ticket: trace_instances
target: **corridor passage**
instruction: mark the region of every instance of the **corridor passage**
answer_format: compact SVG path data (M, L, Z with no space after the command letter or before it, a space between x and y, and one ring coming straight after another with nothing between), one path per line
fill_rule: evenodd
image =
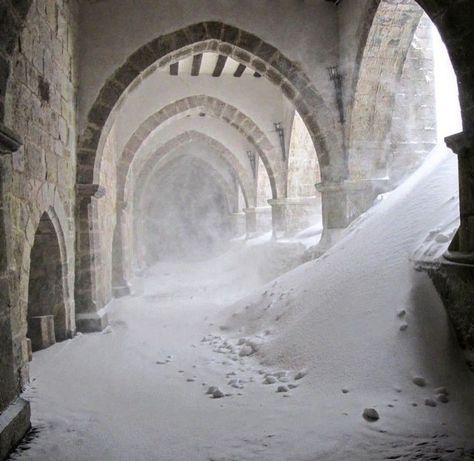
M387 196L325 256L272 279L303 260L305 239L272 242L270 234L251 240L235 239L224 253L209 260L158 262L135 281L131 295L114 301L109 309L110 325L100 333L81 335L34 354L31 386L24 396L31 401L36 436L12 456L14 460L82 461L86 460L241 461L246 460L273 461L417 459L472 460L472 401L469 390L472 381L450 336L446 334L442 307L426 276L415 273L404 255L413 249L426 257L435 255L443 236L456 226L456 182L449 179L456 165L451 157L437 156L403 186ZM373 407L379 412L380 421L365 421L362 414L365 407ZM340 303L355 285L360 286L349 307ZM373 286L361 286L360 273L372 273ZM359 259L370 248L374 256L370 261ZM444 222L441 228L427 232L431 223ZM433 199L429 207L422 206L428 193ZM337 269L344 257L347 263L343 272ZM362 361L357 358L361 350L369 350ZM340 276L345 276L346 286L342 288Z

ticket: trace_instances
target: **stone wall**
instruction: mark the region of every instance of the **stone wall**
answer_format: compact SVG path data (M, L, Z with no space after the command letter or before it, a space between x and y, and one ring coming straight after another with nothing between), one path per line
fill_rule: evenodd
M416 169L437 143L435 83L434 78L434 63L432 29L432 22L424 14L418 26L408 52L399 85L395 97L391 137L391 147L388 160L388 176L394 185L399 183Z
M32 3L13 55L5 100L5 124L18 133L24 144L18 152L2 159L3 207L6 216L5 231L7 241L6 256L7 265L5 269L9 287L10 312L13 347L13 371L18 387L28 381L26 336L30 255L40 218L45 211L51 220L61 249L61 258L65 287L68 335L75 330L73 290L74 280L74 193L76 157L75 148L76 43L77 39L77 6L75 0L59 0L53 1L37 0Z

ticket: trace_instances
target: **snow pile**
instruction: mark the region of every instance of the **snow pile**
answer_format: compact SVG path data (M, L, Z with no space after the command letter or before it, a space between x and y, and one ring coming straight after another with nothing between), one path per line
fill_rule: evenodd
M424 254L435 256L443 253L456 225L457 205L456 201L457 191L456 159L452 154L435 151L425 165L397 190L382 197L378 204L362 217L347 231L344 238L320 259L301 266L268 285L260 292L240 301L226 311L221 320L235 338L240 336L266 338L257 353L260 361L267 366L297 369L303 367L309 367L308 379L320 392L331 393L342 388L366 388L372 395L405 386L413 386L412 379L421 375L431 387L448 386L455 389L460 399L466 397L472 384L450 333L443 307L428 277L414 271L411 257L415 249Z
M449 329L442 305L426 275L412 270L413 250L432 257L442 252L456 218L456 159L451 155L430 162L401 188L388 195L348 229L343 240L320 259L304 264L262 287L263 281L297 264L305 247L300 240L318 234L313 229L293 242L275 243L266 236L245 242L240 241L222 256L206 261L160 262L135 283L133 296L116 299L109 310L110 326L101 334L82 335L35 353L31 364L32 386L24 395L30 400L36 436L12 460L82 461L87 460L252 461L379 461L383 459L474 459L474 451L465 450L472 441L473 428L472 381ZM235 303L240 297L254 290L259 291Z
M153 283L144 286L137 278L134 283L133 296L143 296L147 299L159 301L165 297L189 298L206 300L211 297L220 304L231 303L280 275L289 271L300 265L304 260L304 254L306 247L299 241L278 242L271 239L271 233L245 241L235 240L227 251L207 261L203 260L201 265L205 269L206 273L197 274L193 280L180 275L180 267L186 266L182 261L176 262L167 261L166 264L158 264L149 268L144 274L147 279L165 279L166 283L157 284ZM201 262L197 261L198 267Z

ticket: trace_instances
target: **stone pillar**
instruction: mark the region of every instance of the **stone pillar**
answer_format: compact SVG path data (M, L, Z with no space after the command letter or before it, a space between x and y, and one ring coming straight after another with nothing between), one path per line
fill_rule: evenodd
M273 238L277 239L285 236L287 232L287 204L286 199L271 199L267 201L272 209L272 226Z
M323 247L328 248L337 242L343 230L349 226L351 222L355 220L372 206L376 197L381 193L386 192L389 188L389 181L386 179L369 179L365 180L349 180L339 183L319 183L315 185L316 189L321 193L322 207L323 233L320 244Z
M112 258L112 292L114 297L117 298L130 294L130 288L126 280L124 269L124 257L123 218L124 212L125 214L126 203L120 201L117 205L117 220L115 229L112 249L113 253Z
M105 189L97 184L77 184L77 205L78 215L77 224L78 230L76 242L76 272L75 289L76 323L77 329L82 332L102 331L108 323L106 312L99 310L94 299L95 283L94 249L92 243L92 236L93 226L91 209L91 202L93 197L99 199L105 195Z
M252 208L247 208L243 209L244 214L245 212L246 224L246 230L247 238L248 238L253 234L255 234L257 230L256 210L253 206Z
M460 226L445 256L448 260L470 264L474 264L474 132L462 132L445 139L447 145L458 157L459 185Z
M258 233L264 233L268 232L272 230L272 210L270 206L255 207L256 213L256 227Z
M318 246L323 252L331 247L339 238L342 232L349 224L347 213L347 193L344 188L343 183L319 183L314 186L321 195L322 215L323 232Z
M234 212L229 215L230 226L232 230L232 237L240 237L246 233L246 214L242 212Z
M296 197L294 198L285 198L274 200L274 199L267 201L272 207L272 219L273 233L276 238L293 235L312 224L312 218L317 212L318 198L314 197Z
M15 152L21 147L22 143L18 136L0 123L0 416L0 459L4 459L10 450L16 446L30 428L30 404L19 397L20 390L19 385L20 379L18 367L22 365L15 362L13 351L13 343L11 321L11 309L20 309L19 303L11 298L12 279L18 275L9 270L9 262L7 256L6 229L5 225L3 187L4 162L11 162L11 154Z

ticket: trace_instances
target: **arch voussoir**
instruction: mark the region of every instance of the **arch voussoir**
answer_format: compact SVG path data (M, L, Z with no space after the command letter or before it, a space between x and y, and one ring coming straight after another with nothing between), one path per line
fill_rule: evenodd
M334 119L333 114L326 106L316 87L312 84L299 65L295 64L272 45L263 41L256 35L218 21L209 21L191 25L183 29L156 38L135 51L121 67L105 83L89 112L85 131L79 143L79 148L86 146L97 151L101 134L114 108L121 96L137 77L148 68L154 65L161 67L207 49L232 57L239 62L245 64L280 87L285 96L292 102L300 113L312 136L313 140L317 140L320 131L337 131L338 135L330 145L320 141L316 146L319 159L327 168L323 169L328 175L341 176L341 171L330 172L331 157L343 157L342 133ZM89 171L83 172L79 164L78 172L92 184L93 178ZM235 113L224 116L232 122Z
M146 119L129 139L124 149L119 166L120 169L128 170L136 153L147 138L164 122L174 117L194 111L203 112L211 116L224 121L232 126L248 140L255 148L258 154L262 159L270 179L273 196L278 197L284 193L284 186L279 179L282 166L280 160L276 163L271 161L274 156L274 147L263 131L256 125L254 121L234 107L214 97L203 95L194 95L174 102L164 107ZM125 183L119 181L118 190L119 200L123 200Z

